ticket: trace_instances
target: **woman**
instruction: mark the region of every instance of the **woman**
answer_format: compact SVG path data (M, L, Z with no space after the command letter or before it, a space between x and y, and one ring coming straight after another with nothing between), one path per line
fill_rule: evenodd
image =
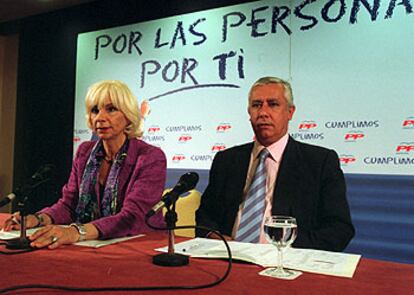
M88 91L86 97L87 122L89 127L98 137L99 141L88 141L81 144L78 149L72 166L72 170L67 184L63 187L61 199L54 205L43 209L35 214L27 216L26 223L28 228L39 226L44 226L29 237L31 241L31 246L40 248L47 246L51 249L56 248L63 244L69 244L84 240L97 239L106 239L138 234L149 230L144 221L144 216L160 199L164 188L166 175L166 159L164 154L160 149L137 139L142 136L142 119L136 99L127 86L119 81L101 81L91 86ZM3 225L5 230L19 229L18 221L20 217L17 213ZM161 212L150 221L158 226L163 224ZM58 225L71 225L66 227Z

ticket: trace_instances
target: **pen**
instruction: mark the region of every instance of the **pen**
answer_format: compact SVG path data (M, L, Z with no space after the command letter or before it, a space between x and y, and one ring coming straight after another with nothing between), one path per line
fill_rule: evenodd
M19 219L18 221L14 215L13 216L11 219L11 220L13 223L18 225L19 223L20 225Z

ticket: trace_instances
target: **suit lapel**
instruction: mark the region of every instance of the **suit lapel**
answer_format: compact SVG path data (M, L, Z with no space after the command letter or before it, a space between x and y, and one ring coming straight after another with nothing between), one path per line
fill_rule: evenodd
M136 163L138 161L138 157L140 149L138 147L137 149L138 143L138 141L134 139L130 139L126 158L125 159L125 163L122 167L120 173L119 171L119 176L118 191L122 193L121 198L122 196L122 199L125 194L125 187L128 182Z
M299 196L300 188L300 181L303 170L301 163L299 149L297 142L290 138L284 152L282 158L279 168L275 189L273 196L272 209L272 214L277 215L292 215L294 206Z
M232 182L237 184L236 185L237 190L234 195L237 199L237 207L240 203L243 195L243 190L246 182L251 153L253 146L253 142L244 146L239 150L237 152L234 159L236 168L235 171L230 172L233 174L234 178Z

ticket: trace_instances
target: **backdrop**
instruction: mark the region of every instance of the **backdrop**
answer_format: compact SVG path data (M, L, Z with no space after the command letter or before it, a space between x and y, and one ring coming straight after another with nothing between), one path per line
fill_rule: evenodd
M116 79L126 81L140 102L147 100L151 110L146 118L144 140L162 148L167 155L169 172L168 186L173 186L182 173L191 170L200 172L201 178L198 190L203 191L208 179L208 170L216 152L235 145L251 141L253 137L247 114L247 94L252 83L260 76L277 76L291 81L297 110L288 130L293 138L334 149L340 154L341 165L346 175L353 218L358 234L348 249L371 257L414 262L414 251L410 246L414 241L413 198L414 184L414 102L409 86L413 76L414 18L411 1L379 0L310 0L305 1L261 1L209 10L104 30L79 34L77 47L74 151L83 140L88 140L93 136L85 124L84 96L89 85L102 79Z

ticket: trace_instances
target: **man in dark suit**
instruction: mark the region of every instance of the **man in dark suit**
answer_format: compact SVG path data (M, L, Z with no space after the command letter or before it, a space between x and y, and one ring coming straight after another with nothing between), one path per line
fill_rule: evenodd
M346 196L346 185L336 152L325 148L298 142L288 135L288 123L292 119L295 109L290 83L276 77L264 77L254 83L249 93L249 102L248 111L256 139L254 142L231 148L216 154L211 167L209 183L201 199L201 203L196 215L196 224L220 231L230 239L236 238L243 212L246 196L258 165L258 155L265 147L271 154L265 161L266 171L266 191L263 197L264 207L263 218L273 215L284 215L296 217L298 227L298 234L293 247L320 249L332 251L343 251L354 235L354 228L352 224ZM260 227L260 242L264 242L263 221ZM203 237L209 234L203 230L197 230L196 235Z

